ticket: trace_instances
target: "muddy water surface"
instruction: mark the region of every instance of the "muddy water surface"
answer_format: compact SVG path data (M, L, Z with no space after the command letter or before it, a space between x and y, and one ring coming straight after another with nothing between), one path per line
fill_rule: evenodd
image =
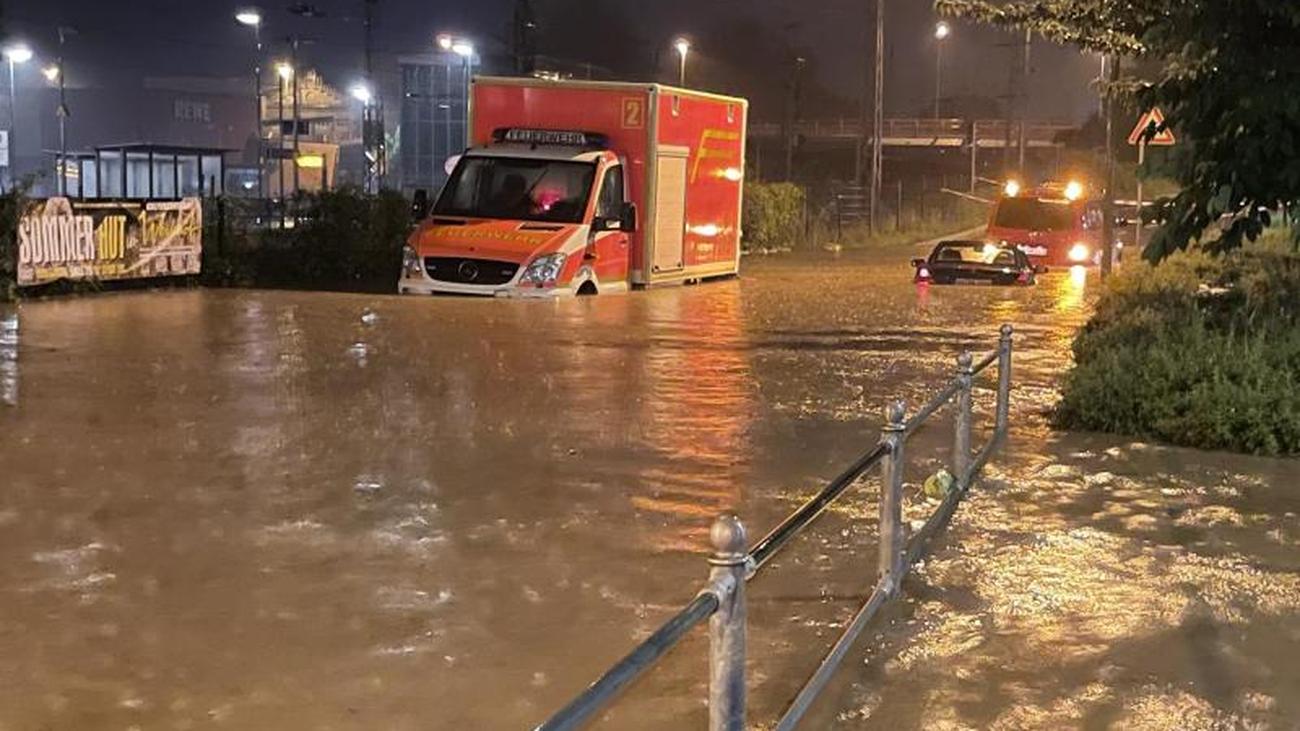
M914 288L903 263L852 259L750 261L743 279L688 288L551 303L234 291L131 293L25 304L0 314L0 729L459 729L532 727L692 596L708 569L703 558L708 521L720 510L736 509L758 534L877 439L881 404L895 396L918 404L946 378L960 349L989 349L1003 320L1019 327L1012 441L899 604L847 662L809 728L1295 727L1300 716L1300 594L1295 463L1209 455L1047 430L1043 416L1091 298L1087 278L1058 273L1032 289ZM750 682L755 724L771 722L870 586L875 560L874 482L860 487L752 585ZM606 728L702 728L705 641L697 634L608 714ZM910 481L919 482L945 458L950 424L942 417L911 444ZM990 383L981 381L975 398L983 426L992 412ZM929 506L913 498L908 517L919 518Z

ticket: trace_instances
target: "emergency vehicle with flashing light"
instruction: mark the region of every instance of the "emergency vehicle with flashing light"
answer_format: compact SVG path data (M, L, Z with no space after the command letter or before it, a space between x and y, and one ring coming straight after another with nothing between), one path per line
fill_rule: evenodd
M1075 180L1062 185L1049 183L1025 191L1017 180L1007 181L1002 195L995 202L991 211L986 235L989 240L1000 244L1014 246L1028 255L1033 262L1061 267L1099 265L1103 253L1102 210L1099 202L1088 197L1083 185Z
M472 80L471 146L457 161L443 189L406 244L398 291L407 294L447 293L496 296L558 296L617 291L728 276L738 273L747 102L743 99L654 84L480 77Z

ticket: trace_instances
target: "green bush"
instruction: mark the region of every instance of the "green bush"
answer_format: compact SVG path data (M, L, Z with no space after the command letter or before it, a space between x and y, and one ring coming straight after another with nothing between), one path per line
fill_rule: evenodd
M25 189L19 189L0 195L0 302L11 301L17 297L18 226L22 211L26 203Z
M233 201L222 211L211 205L205 224L204 279L205 284L371 291L392 291L400 272L401 251L410 228L409 204L399 193L387 191L373 197L353 188L300 197L293 206L298 225L284 230L247 225L252 212L239 210Z
M791 183L770 183L746 182L744 190L744 202L742 214L743 246L747 249L769 249L794 247L803 243L804 235L805 194L802 188Z
M1131 265L1115 276L1098 303L1096 314L1074 342L1075 366L1067 376L1055 417L1058 426L1139 435L1188 446L1266 454L1300 454L1300 256L1279 242L1281 233L1262 243L1220 258L1195 251L1177 255L1156 267L1145 264Z

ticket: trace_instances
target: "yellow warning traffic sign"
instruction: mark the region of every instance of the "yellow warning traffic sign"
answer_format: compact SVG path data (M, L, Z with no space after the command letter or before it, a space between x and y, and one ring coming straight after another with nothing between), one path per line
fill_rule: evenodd
M1142 142L1145 134L1154 127L1155 134L1145 141L1145 145L1160 146L1168 146L1176 144L1176 139L1171 129L1164 127L1165 118L1160 109L1153 107L1140 118L1128 138L1128 144L1137 145Z

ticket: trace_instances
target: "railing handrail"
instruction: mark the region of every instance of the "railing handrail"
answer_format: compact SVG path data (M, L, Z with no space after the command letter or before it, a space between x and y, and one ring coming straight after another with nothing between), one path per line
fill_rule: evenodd
M712 528L711 578L696 597L553 716L536 727L536 731L567 731L581 727L705 619L711 619L710 731L744 731L745 583L865 474L879 464L882 468L879 578L870 595L783 714L774 730L792 731L834 673L849 648L879 609L900 590L902 580L938 530L946 525L975 478L1005 436L1009 410L1012 328L1003 324L997 349L976 362L968 351L958 354L956 377L909 419L902 401L890 402L880 441L745 552L745 529L734 515L719 516ZM904 447L914 432L935 413L955 399L957 403L952 461L953 489L909 541L901 515ZM995 362L999 365L994 437L972 458L970 451L972 380Z
M749 551L749 569L751 575L756 574L770 558L782 549L795 536L810 524L863 474L878 463L885 453L884 445L877 444L873 449L863 455L851 466L834 479L816 495L808 500L774 528Z
M720 604L720 598L707 589L698 594L695 598L644 641L617 662L581 694L546 721L536 727L536 731L555 731L578 728L624 688L652 666L660 657L671 649L691 630L714 613Z

